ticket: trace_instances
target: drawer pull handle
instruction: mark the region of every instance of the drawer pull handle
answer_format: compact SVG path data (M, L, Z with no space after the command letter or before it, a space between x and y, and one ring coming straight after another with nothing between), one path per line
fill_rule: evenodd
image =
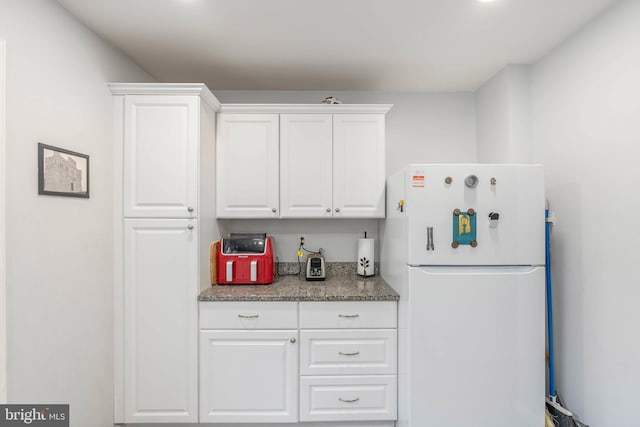
M348 314L350 315L342 314L338 314L338 317L345 318L358 318L359 316L359 314Z
M259 316L259 314L244 315L245 314L238 314L238 317L241 318L258 318Z
M359 397L357 397L354 399L344 399L340 397L339 396L338 400L345 403L353 403L359 401Z
M339 352L339 355L346 356L355 356L360 354L360 352L358 351L356 352L348 352L350 353L344 352Z

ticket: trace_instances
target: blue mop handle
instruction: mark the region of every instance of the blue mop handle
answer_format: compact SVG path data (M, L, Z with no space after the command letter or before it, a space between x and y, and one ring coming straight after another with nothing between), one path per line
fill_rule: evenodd
M556 397L555 375L554 362L553 328L552 303L552 291L551 268L550 243L550 231L549 210L545 209L545 243L546 261L545 265L546 279L547 318L547 334L549 363L549 395L552 399Z

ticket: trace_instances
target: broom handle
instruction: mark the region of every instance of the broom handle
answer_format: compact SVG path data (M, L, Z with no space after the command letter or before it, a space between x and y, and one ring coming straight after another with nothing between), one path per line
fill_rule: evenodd
M550 229L549 210L545 208L545 252L546 258L545 262L546 282L547 315L547 334L549 361L549 395L552 399L556 397L555 375L554 360L553 327L552 302L551 260L550 251Z

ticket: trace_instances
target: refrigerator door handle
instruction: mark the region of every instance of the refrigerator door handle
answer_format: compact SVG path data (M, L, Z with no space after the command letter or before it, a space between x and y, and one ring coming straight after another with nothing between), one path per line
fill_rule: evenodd
M433 240L433 227L431 226L429 227L427 227L427 238L426 249L427 251L431 251L435 250Z
M430 250L435 250L434 245L433 231L433 227L429 227L429 238Z
M431 239L431 227L427 227L427 237L426 250L429 251L430 251Z

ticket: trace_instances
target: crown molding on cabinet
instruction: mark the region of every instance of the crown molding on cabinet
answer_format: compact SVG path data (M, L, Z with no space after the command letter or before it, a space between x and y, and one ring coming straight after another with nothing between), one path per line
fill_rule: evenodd
M393 104L221 104L220 113L379 113L386 114L393 106Z
M222 105L219 101L207 87L205 84L199 83L108 83L109 88L114 95L141 95L152 94L175 95L199 95L215 112L220 111Z

